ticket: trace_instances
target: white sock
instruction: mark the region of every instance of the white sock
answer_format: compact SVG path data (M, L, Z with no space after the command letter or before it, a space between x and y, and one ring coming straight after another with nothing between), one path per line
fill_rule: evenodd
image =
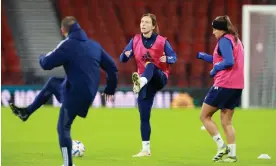
M224 143L224 142L220 134L216 134L218 135L213 136L213 140L217 143L218 149L221 149L223 147Z
M145 85L146 85L148 81L146 77L140 77L140 84L141 82L140 88L141 88Z
M229 152L228 156L233 157L237 156L236 155L236 144L229 144L228 147L230 148L230 152Z
M143 146L142 151L150 152L150 141L142 141L142 148Z

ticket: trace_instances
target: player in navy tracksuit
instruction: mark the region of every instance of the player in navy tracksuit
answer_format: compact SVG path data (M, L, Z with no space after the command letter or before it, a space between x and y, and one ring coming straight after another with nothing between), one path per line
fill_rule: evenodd
M50 70L59 66L63 66L66 74L66 78L50 78L40 93L29 107L25 108L19 108L12 104L11 107L15 114L24 121L26 121L30 115L50 98L53 93L62 104L58 122L58 129L60 147L62 152L64 162L64 166L73 166L71 153L72 149L72 142L70 134L71 126L77 115L84 118L87 116L88 110L96 95L100 79L100 69L102 68L107 74L107 85L104 91L104 95L107 100L112 99L117 85L117 68L113 60L98 43L88 38L86 34L81 28L74 17L69 16L63 19L61 31L66 38L52 51L45 55L41 55L39 59L39 63L44 70Z

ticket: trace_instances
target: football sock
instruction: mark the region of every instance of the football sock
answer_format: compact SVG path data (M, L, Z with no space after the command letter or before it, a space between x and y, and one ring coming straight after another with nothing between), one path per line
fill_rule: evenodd
M58 123L58 132L60 148L62 153L62 155L64 162L64 166L71 166L73 165L72 158L72 141L70 132L73 121L75 116L71 117L68 113L68 111L63 105L61 108Z
M142 141L142 151L150 152L150 141Z
M216 134L218 135L213 136L213 140L217 143L218 149L221 149L223 147L224 143L224 142L220 134Z
M230 152L229 152L228 156L233 157L237 156L236 155L236 144L229 144L228 147L230 148Z
M140 77L140 81L141 83L140 88L141 88L145 85L146 85L148 81L146 77Z
M70 131L62 130L64 131L59 131L59 141L62 154L62 155L64 162L64 166L72 166L72 141L70 135Z

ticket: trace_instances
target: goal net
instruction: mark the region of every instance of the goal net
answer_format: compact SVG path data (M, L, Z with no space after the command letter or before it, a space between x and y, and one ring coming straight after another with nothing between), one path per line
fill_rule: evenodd
M244 45L245 55L245 88L243 92L242 101L242 108L276 108L276 5L244 5L242 15L243 13L242 22L242 40Z

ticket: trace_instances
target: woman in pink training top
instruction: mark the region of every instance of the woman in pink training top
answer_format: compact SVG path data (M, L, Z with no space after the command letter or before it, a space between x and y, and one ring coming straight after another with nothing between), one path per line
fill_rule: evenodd
M133 72L132 79L134 84L133 89L134 93L138 94L138 99L137 99L140 116L140 129L142 141L142 150L137 154L132 157L142 157L151 156L150 144L151 128L150 121L151 109L153 104L154 98L157 92L164 88L167 83L168 78L169 74L170 66L175 63L177 59L175 51L174 51L166 38L158 34L159 32L156 16L153 14L149 13L143 15L141 19L140 26L141 33L135 35L130 41L120 56L120 62L125 63L132 58L136 61L137 67L138 72Z
M218 39L218 41L212 56L202 52L197 53L197 59L202 59L213 64L213 68L210 72L210 76L214 78L214 85L210 89L204 101L201 111L200 118L209 133L217 144L218 148L218 153L214 156L213 161L218 162L236 162L237 160L236 154L235 131L232 125L232 119L235 107L239 105L241 98L242 91L244 87L244 51L243 46L238 37L238 34L235 28L232 24L228 16L219 16L212 22L213 32L214 36ZM221 108L221 121L228 145L225 144L220 134L216 125L211 119L214 113ZM226 158L222 159L226 154Z

